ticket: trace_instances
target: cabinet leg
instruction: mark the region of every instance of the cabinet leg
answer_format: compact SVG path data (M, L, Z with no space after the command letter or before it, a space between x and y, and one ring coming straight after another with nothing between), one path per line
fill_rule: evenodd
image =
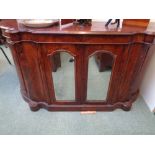
M129 101L129 103L123 105L122 109L125 111L130 111L132 106L132 105Z
M35 106L35 107L30 106L31 111L35 112L39 110L41 108L39 106Z

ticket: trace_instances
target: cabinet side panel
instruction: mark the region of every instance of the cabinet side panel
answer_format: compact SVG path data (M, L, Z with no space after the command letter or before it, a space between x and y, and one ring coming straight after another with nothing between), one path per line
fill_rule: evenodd
M140 73L141 69L145 59L147 52L147 48L143 47L145 46L141 44L134 44L132 45L131 46L130 52L129 54L128 63L126 68L126 72L124 76L124 79L123 84L124 82L123 89L124 91L122 93L122 100L129 100L132 96L138 92L139 85Z
M27 89L24 79L23 75L19 61L19 59L17 51L15 47L15 45L9 44L8 43L9 49L10 47L11 53L13 58L17 73L19 80L21 92L25 92L23 93L27 94Z
M47 102L48 99L47 98L46 92L44 85L43 86L44 81L43 77L41 73L41 62L40 60L38 44L23 42L22 43L16 44L16 49L18 54L20 66L23 74L23 79L24 77L25 84L27 88L27 94L30 99L34 101L38 101Z

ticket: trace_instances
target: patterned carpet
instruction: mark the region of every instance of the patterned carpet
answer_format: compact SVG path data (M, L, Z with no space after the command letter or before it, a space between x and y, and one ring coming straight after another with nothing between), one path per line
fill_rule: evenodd
M22 98L19 91L19 84L18 80L14 66L9 65L4 57L0 51L0 134L7 134L11 135L18 134L29 134L31 135L42 134L46 135L51 134L108 134L155 134L155 116L149 110L142 98L140 96L137 100L133 105L131 111L127 112L118 109L113 112L98 112L95 114L89 114L85 115L78 112L49 112L43 109L42 109L37 112L31 112L27 104ZM5 49L6 52L12 61L9 49Z

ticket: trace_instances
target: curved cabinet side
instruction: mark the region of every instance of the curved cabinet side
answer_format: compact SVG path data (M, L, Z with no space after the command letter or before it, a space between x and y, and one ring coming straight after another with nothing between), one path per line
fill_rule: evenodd
M12 54L12 55L16 69L19 80L20 85L20 89L22 93L23 94L27 94L27 88L25 83L24 78L20 64L19 59L15 45L9 44L8 42L8 45Z
M41 65L41 55L39 50L39 46L40 45L29 42L30 43L23 42L19 42L21 43L16 43L13 45L15 50L14 53L13 57L17 60L18 58L18 62L17 67L20 68L19 77L22 77L18 80L20 80L21 87L25 86L23 87L25 88L21 90L23 96L25 96L34 101L37 102L41 101L42 102L49 102L48 90L46 90L46 85L43 78L43 73ZM25 90L24 92L22 91ZM18 68L17 70L19 70Z

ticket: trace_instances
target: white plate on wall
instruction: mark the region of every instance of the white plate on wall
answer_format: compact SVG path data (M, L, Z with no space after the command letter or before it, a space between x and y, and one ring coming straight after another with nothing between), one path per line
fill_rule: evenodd
M26 20L22 20L19 22L28 27L40 28L43 27L47 27L55 24L59 22L59 20L55 19L24 19Z

